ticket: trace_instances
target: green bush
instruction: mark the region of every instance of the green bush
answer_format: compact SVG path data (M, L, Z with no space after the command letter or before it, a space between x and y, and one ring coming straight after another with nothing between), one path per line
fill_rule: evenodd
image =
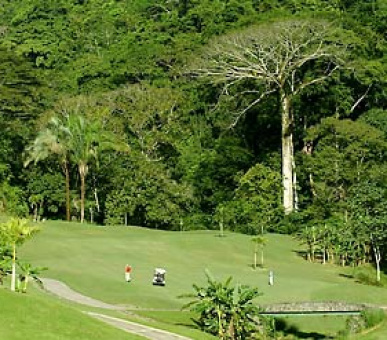
M197 326L202 330L218 337L223 340L234 339L255 339L261 335L260 332L266 331L270 326L263 323L259 308L253 300L261 295L257 289L244 285L231 286L232 277L230 277L224 282L217 282L206 272L208 286L202 287L193 284L194 293L180 296L194 299L183 307L183 309L189 309L193 312L197 313L198 317L194 321Z
M346 328L340 335L344 336L345 335L353 334L362 332L363 330L371 328L379 324L384 320L386 316L383 310L375 308L366 309L362 311L360 315L352 316L348 318L346 324Z
M204 214L204 213L197 212L195 213L191 213L181 220L182 223L181 228L183 231L192 230L200 230L211 229L211 216L209 215Z
M364 319L366 328L370 328L375 326L381 323L386 317L385 312L381 309L375 308L371 308L373 309L367 309L363 311L362 310L361 317Z
M376 280L375 275L372 276L366 273L362 272L355 274L355 276L356 280L360 283L368 285L376 286L381 287L383 286L383 283L379 281Z
M387 286L387 281L385 275L381 274L381 280L379 281L376 280L376 272L374 267L370 264L367 265L359 266L360 267L355 267L354 266L352 275L355 280L359 283L372 286L380 287Z
M18 188L19 187L12 186L6 181L0 184L0 213L5 213L16 216L28 216L28 206L25 200L22 189Z

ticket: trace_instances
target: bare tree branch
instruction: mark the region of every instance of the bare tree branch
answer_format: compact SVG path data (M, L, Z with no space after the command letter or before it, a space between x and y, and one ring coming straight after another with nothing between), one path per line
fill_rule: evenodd
M370 84L367 89L365 93L357 100L351 108L350 111L350 113L354 113L353 112L356 108L364 99L367 95L372 86L372 84Z
M239 112L237 117L234 121L229 127L229 129L231 129L235 127L243 115L250 109L256 105L262 100L270 94L275 92L274 88L273 90L269 90L261 93L260 97L256 99L247 106L242 110Z

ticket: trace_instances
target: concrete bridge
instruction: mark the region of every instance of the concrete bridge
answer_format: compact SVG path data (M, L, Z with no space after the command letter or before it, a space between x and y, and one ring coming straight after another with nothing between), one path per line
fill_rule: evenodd
M271 315L275 316L286 315L356 315L361 313L365 309L373 306L369 306L365 304L355 304L340 302L295 302L291 303L286 303L274 304L262 306L262 315Z

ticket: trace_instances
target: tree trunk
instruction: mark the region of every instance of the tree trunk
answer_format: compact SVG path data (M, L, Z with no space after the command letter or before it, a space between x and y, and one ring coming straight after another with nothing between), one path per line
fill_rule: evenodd
M96 177L95 175L93 176L94 180L94 195L95 199L96 207L98 214L100 211L100 206L99 202L98 193Z
M23 293L26 293L27 292L27 288L29 280L29 276L28 272L25 276L23 287L22 289Z
M381 254L379 248L380 247L374 247L374 252L376 267L376 278L377 282L380 282L381 277L380 272L380 268Z
M223 237L224 235L224 223L223 212L223 208L221 208L221 213L219 225L220 229L220 235L218 236Z
M282 136L281 134L282 142L282 170L283 192L283 205L285 214L289 214L293 211L294 205L294 195L293 188L294 190L293 179L293 154L292 131L292 122L290 110L290 98L282 91L281 95L282 115Z
M257 252L255 249L254 254L254 269L258 268L257 267Z
M85 212L85 177L83 176L81 176L81 223L85 222L84 221Z
M346 253L342 255L341 261L342 267L345 267L346 261L346 254L348 253Z
M16 289L16 245L17 244L13 243L13 249L12 262L12 266L11 283L11 291L13 291L13 293Z
M380 276L380 258L379 256L377 260L376 258L376 263L377 273L376 278L377 282L380 282L381 277Z
M34 205L33 203L34 216L33 221L36 222L38 221L38 206L36 202Z
M85 181L87 170L87 168L85 164L81 163L80 165L79 163L79 171L81 183L81 223L85 222L84 221L85 211L85 194L86 186Z
M66 194L66 220L69 221L70 221L71 218L70 213L70 177L68 163L66 159L63 163L63 168L65 175Z
M293 184L294 202L294 210L297 211L298 211L298 201L297 184L297 176L295 164L294 157L292 157L293 161L292 160L293 174ZM294 151L293 140L292 141L292 153L294 156Z
M264 266L264 251L262 246L261 251L261 265L263 269Z

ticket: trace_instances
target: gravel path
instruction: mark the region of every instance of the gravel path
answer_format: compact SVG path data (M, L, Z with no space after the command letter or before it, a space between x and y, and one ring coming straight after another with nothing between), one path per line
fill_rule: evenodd
M117 318L94 312L85 312L86 314L91 316L115 327L130 333L138 335L153 340L192 340L189 338L185 337L165 331ZM126 309L126 307L109 304L83 295L73 290L62 282L56 280L45 278L41 278L41 280L45 289L61 298L74 302L88 306L111 310L122 311Z
M48 291L64 299L69 300L81 304L93 307L112 310L121 310L121 311L125 310L125 307L108 304L103 302L83 295L73 290L62 282L56 280L45 278L41 278L44 288Z

